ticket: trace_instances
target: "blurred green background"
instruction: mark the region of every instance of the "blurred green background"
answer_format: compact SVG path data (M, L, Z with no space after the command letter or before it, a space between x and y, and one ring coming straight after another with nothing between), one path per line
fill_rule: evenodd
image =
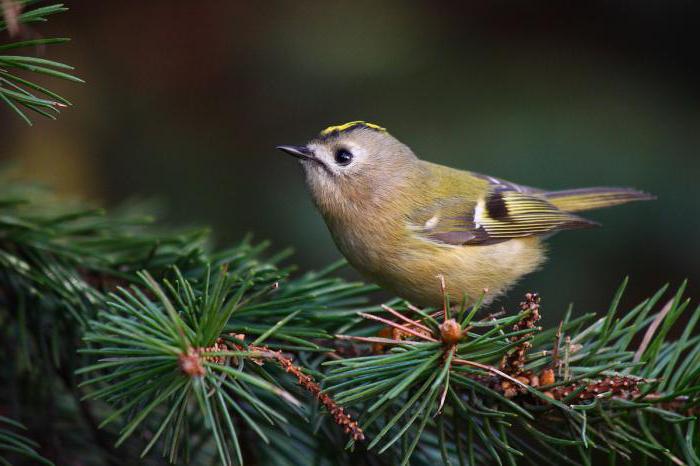
M169 224L211 224L218 244L227 245L250 231L280 247L293 246L301 269L321 267L340 256L304 190L300 167L273 149L280 143L302 143L326 125L358 119L378 122L428 160L550 189L603 185L634 186L657 194L660 200L591 213L605 228L560 234L550 240L550 262L493 307L516 302L524 289L542 292L550 321L572 300L578 312L602 310L626 273L632 277L626 304L633 304L667 281L691 280L691 295L697 294L700 277L700 202L698 189L700 132L699 66L696 41L700 8L693 2L620 2L393 1L281 2L105 1L66 1L71 11L34 28L39 35L73 37L73 43L48 49L45 56L74 64L85 85L51 81L51 85L75 103L56 122L37 120L31 129L6 108L0 108L0 161L13 161L21 175L55 186L59 191L110 206L135 198L157 198L163 202Z

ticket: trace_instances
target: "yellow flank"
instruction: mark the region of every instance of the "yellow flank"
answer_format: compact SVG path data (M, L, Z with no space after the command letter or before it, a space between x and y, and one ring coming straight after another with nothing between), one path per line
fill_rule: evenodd
M346 131L354 127L359 126L365 126L372 129L383 132L387 131L386 129L378 125L371 123L363 121L353 121L346 123L340 125L330 126L321 131L320 135L325 136L331 133L336 132L341 132Z

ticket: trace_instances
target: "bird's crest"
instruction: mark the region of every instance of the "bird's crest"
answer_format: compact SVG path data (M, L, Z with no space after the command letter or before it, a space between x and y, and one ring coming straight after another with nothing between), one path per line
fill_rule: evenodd
M363 121L353 121L339 125L330 126L321 131L319 135L322 138L330 137L329 136L351 131L356 129L363 128L369 129L381 132L386 132L387 130L379 125Z

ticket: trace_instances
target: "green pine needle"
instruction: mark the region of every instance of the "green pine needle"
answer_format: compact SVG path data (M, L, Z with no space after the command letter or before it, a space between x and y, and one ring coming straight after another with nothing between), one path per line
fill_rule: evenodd
M79 83L84 81L74 75L60 70L73 70L73 67L63 63L39 57L22 55L0 55L0 99L12 110L29 125L33 123L24 110L30 110L47 118L55 119L61 108L72 105L68 100L29 79L18 76L13 70L52 77ZM30 9L31 5L36 2L23 1L21 5L24 11L16 17L17 24L22 24L46 21L48 16L68 10L60 4L51 5ZM49 45L66 43L70 40L66 38L44 38L28 40L12 41L5 43L0 43L0 52L11 51L24 48L37 48ZM0 34L9 27L4 20L0 20Z

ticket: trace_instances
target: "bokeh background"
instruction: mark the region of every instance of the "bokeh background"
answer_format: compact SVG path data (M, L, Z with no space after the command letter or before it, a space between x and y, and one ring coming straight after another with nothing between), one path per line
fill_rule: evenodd
M62 193L112 207L130 199L157 199L165 206L164 217L172 225L210 224L219 245L231 244L247 232L272 240L277 248L293 246L301 269L318 268L340 257L306 194L298 165L273 149L279 143L302 143L328 124L360 119L381 123L425 159L549 189L602 185L634 186L657 194L660 200L591 213L605 228L560 234L550 240L550 261L543 270L528 277L496 307L515 302L524 289L542 292L550 320L573 301L577 312L603 310L625 274L632 278L625 304L633 304L667 281L677 285L684 277L691 279L691 295L697 296L700 279L700 156L700 65L697 52L700 4L687 1L510 2L506 1L283 1L66 1L72 10L34 28L43 36L72 36L72 44L47 49L45 56L73 64L87 84L49 83L75 103L54 122L37 119L31 129L6 108L0 107L0 162L11 162L20 175L52 185Z

